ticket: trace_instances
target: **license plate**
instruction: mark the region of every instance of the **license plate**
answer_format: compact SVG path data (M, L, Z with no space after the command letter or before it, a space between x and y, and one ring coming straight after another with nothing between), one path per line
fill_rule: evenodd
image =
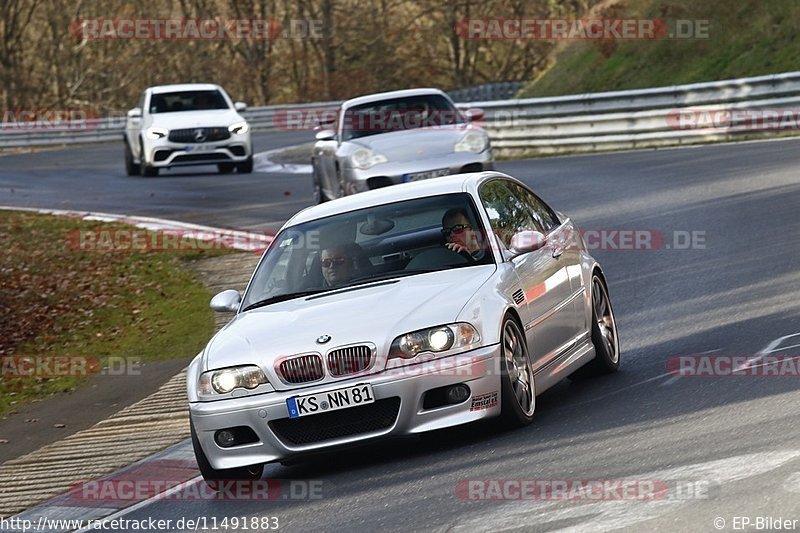
M446 169L440 169L422 172L405 174L404 177L404 182L410 182L424 180L438 177L443 176L449 174L449 169L445 168Z
M183 151L190 152L203 152L214 151L217 147L213 145L201 144L197 145L186 145Z
M314 394L293 397L286 400L290 418L295 418L328 412L371 403L375 401L371 385L366 384Z

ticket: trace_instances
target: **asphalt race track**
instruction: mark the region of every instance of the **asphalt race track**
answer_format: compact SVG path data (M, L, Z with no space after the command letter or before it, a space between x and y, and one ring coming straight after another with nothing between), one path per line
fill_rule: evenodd
M130 511L125 519L278 516L281 531L394 531L605 530L617 527L632 531L715 531L723 518L725 530L732 530L736 517L800 519L800 380L798 376L674 377L668 373L668 358L683 355L800 355L800 139L502 162L497 168L523 180L556 208L572 216L586 231L645 230L662 237L656 250L617 250L613 238L594 253L604 266L621 336L622 368L617 375L574 383L565 381L538 399L535 423L524 429L502 433L487 425L469 426L410 441L385 442L294 466L268 465L265 478L323 480L323 498L313 500L260 502L159 500ZM216 226L242 228L273 228L312 201L308 174L262 173L241 176L181 170L156 178L125 177L120 145L100 145L0 157L0 204L151 215ZM583 480L659 480L705 487L703 494L646 501L468 501L455 493L459 481L490 479ZM256 136L257 152L310 140L311 134Z

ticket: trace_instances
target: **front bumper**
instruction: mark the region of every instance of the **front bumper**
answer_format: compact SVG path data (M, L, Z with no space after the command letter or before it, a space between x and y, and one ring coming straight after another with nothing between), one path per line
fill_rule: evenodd
M243 135L233 135L228 139L217 141L198 143L179 143L171 141L166 138L148 141L145 145L145 159L149 165L155 168L168 168L172 167L227 163L245 163L252 155L252 146L249 134Z
M409 435L454 426L498 415L501 408L500 374L497 367L499 359L500 345L491 345L469 352L416 365L314 387L305 387L301 390L273 392L260 395L220 401L190 403L190 414L201 446L213 468L225 469L277 461L298 455L389 436ZM399 398L399 408L393 422L387 427L301 445L292 444L274 432L269 422L289 418L286 400L299 394L313 394L363 383L371 384L376 401ZM470 397L461 403L427 409L423 409L423 399L426 391L462 383L471 389ZM258 437L258 442L227 448L219 447L213 438L217 430L245 425L252 429ZM497 396L494 405L473 409L473 398L480 396L494 398L494 392ZM291 420L306 423L325 413ZM343 409L333 413L344 414L350 409Z
M352 194L389 185L403 183L408 181L407 175L412 174L447 169L447 175L471 172L476 172L494 169L494 161L491 147L480 153L468 152L455 152L422 159L382 163L365 170L344 166L342 174L347 193Z

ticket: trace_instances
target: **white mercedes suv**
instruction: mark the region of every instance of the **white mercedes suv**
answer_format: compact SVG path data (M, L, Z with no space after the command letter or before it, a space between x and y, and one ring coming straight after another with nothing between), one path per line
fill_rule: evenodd
M224 89L215 84L176 84L150 87L142 93L138 106L128 111L124 136L125 146L125 167L128 175L156 176L161 168L196 165L216 165L221 173L230 173L235 169L240 173L251 173L253 166L253 156L249 125L239 112L246 110L246 104L239 102L234 103Z

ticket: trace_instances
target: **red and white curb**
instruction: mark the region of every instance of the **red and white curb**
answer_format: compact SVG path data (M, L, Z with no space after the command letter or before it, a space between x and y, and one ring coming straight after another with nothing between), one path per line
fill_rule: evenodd
M0 206L0 210L17 211L76 218L83 220L125 224L149 231L168 232L180 232L182 237L221 245L235 250L253 252L264 250L273 240L274 236L262 232L246 231L213 227L153 217L125 215L88 211L30 208L10 206Z

